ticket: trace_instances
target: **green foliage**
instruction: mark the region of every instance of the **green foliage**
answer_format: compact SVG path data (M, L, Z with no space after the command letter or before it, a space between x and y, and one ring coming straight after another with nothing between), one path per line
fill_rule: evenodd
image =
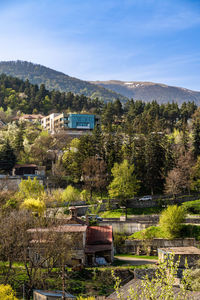
M16 209L18 205L18 203L17 199L13 198L12 198L8 200L7 201L6 203L3 207L4 210L12 209Z
M186 209L188 213L196 214L200 214L200 200L194 200L196 201L191 201L185 202L181 205Z
M90 195L89 191L88 191L85 189L83 189L80 194L80 197L82 201L84 201L88 202L90 199Z
M141 286L136 285L133 289L131 286L128 292L128 297L124 298L124 291L127 296L127 290L120 290L120 286L121 280L112 272L113 277L115 280L115 290L117 299L121 299L122 300L126 299L133 300L160 300L167 299L171 300L180 299L189 299L188 296L187 288L190 281L190 277L191 271L188 269L187 262L185 264L185 268L182 279L181 278L180 290L178 293L174 294L174 286L176 282L176 278L179 264L179 260L175 262L173 253L169 258L165 257L163 261L158 263L159 264L152 279L150 279L147 274L141 281Z
M156 214L160 213L163 209L162 207L148 207L146 208L127 208L127 214L130 215L143 215ZM124 215L124 210L122 209L115 209L113 210L108 210L100 213L100 216L104 218L119 218Z
M114 178L110 185L109 186L109 194L111 198L126 199L132 198L137 192L139 188L139 183L134 172L134 165L129 165L128 161L124 160L121 164L116 163L113 168L112 170L112 174Z
M70 185L68 185L66 189L63 191L62 196L62 201L71 203L72 202L80 200L80 192L75 188Z
M196 164L192 167L191 172L191 189L196 192L199 192L200 190L200 156L198 156L197 159Z
M91 96L91 93L86 93L86 95L74 95L73 92L77 94L78 89L68 86L63 89L58 90L48 91L45 87L43 83L39 80L35 82L32 76L32 83L42 84L40 86L32 84L27 80L25 82L19 79L2 74L0 75L1 97L1 104L4 111L9 108L9 109L17 111L21 111L25 113L41 113L46 114L53 109L57 109L59 111L69 109L75 111L80 111L84 108L88 110L95 108L101 107L101 102L97 99L92 100L86 97L87 96ZM52 90L49 85L49 79L46 83L46 87ZM99 89L98 86L88 84L95 89ZM104 90L105 97L107 93L111 93L108 91ZM21 78L25 80L26 79L18 74ZM13 76L18 75L11 72ZM0 62L0 71L2 66ZM100 97L104 97L100 93ZM113 98L115 95L113 92ZM58 89L58 86L55 87ZM27 78L27 74L25 77Z
M179 237L180 231L186 215L186 211L184 207L183 206L171 205L161 213L160 219L159 221L159 225L164 234L166 238L172 239L178 237Z
M79 182L81 175L80 161L79 148L80 140L77 139L77 138L72 140L68 147L65 151L62 157L62 163L65 169L66 174L69 179L74 182Z
M200 226L196 225L188 224L183 224L180 231L180 237L185 238L194 238L199 241L200 239Z
M5 143L2 145L0 145L0 172L3 173L7 173L11 172L11 171L14 166L16 162L16 156L15 156L13 148L11 147L9 142L8 139L7 139Z
M78 297L77 300L95 300L95 297L85 297L87 298L80 296L82 297Z
M137 232L136 232L130 236L128 237L131 239L142 239L147 240L155 238L165 238L165 234L160 227L152 226L149 227L141 231Z
M0 287L0 300L17 300L16 296L15 298L15 293L10 285L5 285L1 284Z
M200 154L200 120L198 119L196 119L193 123L193 152L195 157L198 157Z
M22 203L20 207L21 209L25 209L30 211L36 213L41 216L44 212L46 208L46 206L44 202L45 201L39 200L41 199L28 198L26 199L25 199L23 203Z
M79 94L79 96L73 100L73 105L74 107L77 103L80 96L82 99L87 98L84 96L89 96L97 101L96 98L102 99L105 101L111 101L117 98L121 100L125 100L125 97L117 93L99 86L92 84L88 82L77 79L43 66L35 64L29 62L21 61L14 62L10 61L11 62L0 62L0 73L2 73L13 76L18 77L24 80L28 79L32 84L30 89L28 89L28 84L26 88L28 96L35 96L35 102L37 101L39 96L43 96L45 100L43 105L48 108L49 99L45 96L49 96L40 88L43 84L50 90L58 90L64 93L72 93ZM57 104L55 100L58 98L59 92L55 91L51 91L54 92L55 104ZM82 110L86 106L82 106L78 109ZM37 85L41 85L39 89Z
M41 184L39 182L36 177L32 180L29 176L28 180L24 180L22 179L19 185L19 196L23 198L37 198L41 196L44 191L44 186Z
M125 234L118 233L114 233L114 245L117 252L119 252L120 248L125 244L126 237L127 238Z

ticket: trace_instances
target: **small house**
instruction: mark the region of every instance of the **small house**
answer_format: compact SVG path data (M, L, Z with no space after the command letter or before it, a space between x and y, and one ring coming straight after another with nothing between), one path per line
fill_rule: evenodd
M198 260L200 259L200 249L197 248L192 246L193 247L179 247L163 248L159 248L158 251L158 257L160 261L164 261L167 258L171 256L174 256L174 260L176 263L179 259L180 260L179 264L179 268L185 268L186 260L187 262L188 267L192 267L196 265Z

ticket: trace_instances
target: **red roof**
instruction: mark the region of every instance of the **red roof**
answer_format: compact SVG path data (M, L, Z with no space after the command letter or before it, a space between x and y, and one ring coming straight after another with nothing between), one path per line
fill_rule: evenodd
M87 229L87 234L86 245L101 245L112 244L113 239L112 236L112 226L89 226Z

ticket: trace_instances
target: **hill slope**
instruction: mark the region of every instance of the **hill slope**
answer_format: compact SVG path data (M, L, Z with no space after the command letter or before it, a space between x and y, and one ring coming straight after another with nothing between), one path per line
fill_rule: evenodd
M113 80L109 81L96 81L91 83L95 84L100 85L105 88L112 90L126 97L144 101L149 102L155 100L159 103L165 103L174 101L181 105L185 101L194 101L198 105L200 105L200 92L193 91L188 89L178 87L170 86L163 84L148 82L135 82L137 81L128 82L118 81Z
M43 83L48 90L54 90L52 89L58 90L62 92L72 92L76 94L83 94L89 97L94 98L98 97L100 99L106 101L112 101L118 98L122 102L128 100L123 96L116 93L117 92L107 90L103 87L95 85L89 82L80 80L76 78L71 77L65 74L43 66L42 65L34 64L30 62L22 61L2 61L0 64L0 74L2 73L25 80L28 79L31 83L39 85Z

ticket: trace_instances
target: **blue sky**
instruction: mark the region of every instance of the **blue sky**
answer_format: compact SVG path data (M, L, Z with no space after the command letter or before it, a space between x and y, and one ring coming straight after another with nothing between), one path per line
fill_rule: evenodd
M25 60L44 65L78 78L86 80L108 80L112 79L128 81L151 81L200 90L200 0L75 0L0 0L0 60Z

